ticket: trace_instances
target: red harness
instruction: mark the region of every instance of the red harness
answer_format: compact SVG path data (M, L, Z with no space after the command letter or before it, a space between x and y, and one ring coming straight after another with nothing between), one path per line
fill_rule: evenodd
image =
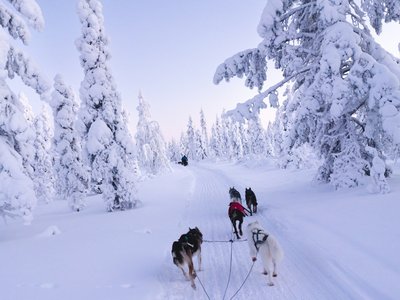
M245 211L245 208L238 202L230 202L229 207L228 214L231 214L234 210L238 210L239 211L245 215L247 215Z

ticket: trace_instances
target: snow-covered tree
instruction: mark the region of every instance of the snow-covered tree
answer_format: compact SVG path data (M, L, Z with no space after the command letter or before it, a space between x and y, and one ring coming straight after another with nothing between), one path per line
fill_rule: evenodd
M228 118L221 118L221 149L221 158L226 160L230 160L233 158L232 141L232 122L231 118L227 117Z
M56 189L59 196L63 199L67 200L72 210L79 211L84 207L86 193L88 188L89 174L83 163L82 156L81 138L75 127L78 109L74 94L71 88L65 85L61 75L57 75L54 80L54 89L50 103L53 110L54 120L54 168L56 176Z
M6 81L18 75L24 84L32 88L41 96L48 91L49 85L31 61L25 54L12 45L9 36L27 45L30 37L29 26L39 31L44 27L44 21L40 8L34 0L28 1L11 1L7 6L3 0L0 3L0 25L3 29L0 33L0 69L4 70L0 74L0 181L1 185L0 194L0 215L16 217L23 217L28 223L32 218L32 211L36 204L33 183L31 179L34 154L33 142L35 135L32 128L24 117L24 108L16 95L11 90Z
M295 110L290 117L294 131L292 136L295 141L291 144L298 148L301 144L310 143L323 159L323 165L316 177L325 182L331 182L336 159L342 159L348 149L359 149L361 159L367 162L354 164L355 169L367 164L368 168L346 173L355 175L352 181L359 185L359 171L369 174L374 156L368 154L367 147L373 147L381 160L385 160L385 152L387 148L400 143L400 62L377 44L371 35L364 17L364 11L368 14L376 31L380 33L382 21L399 21L400 6L396 0L362 0L360 7L358 1L352 0L339 1L325 0L317 1L269 0L264 10L257 32L263 39L257 48L244 51L234 56L218 67L214 79L215 83L237 76L246 76L246 86L258 88L259 94L245 103L238 105L232 115L238 118L253 118L261 109L266 107L265 98L269 96L270 106L276 106L278 99L278 89L290 81L293 96L290 101ZM266 80L266 59L274 60L276 68L282 69L284 80L264 90L263 86ZM359 132L359 138L349 138ZM349 146L348 142L357 144Z
M52 162L53 156L51 150L51 143L53 136L52 129L50 123L51 117L46 107L44 105L41 112L34 120L34 125L36 132L36 137L34 143L35 152L33 165L34 171L34 177L33 177L35 192L38 199L45 203L53 202L55 180Z
M201 156L199 156L203 159L206 158L209 154L209 142L207 130L207 125L204 114L203 110L201 108L200 114L200 118L201 136L201 143L202 147L201 152Z
M201 131L198 129L196 129L195 132L195 146L196 152L195 156L196 156L198 160L202 160L206 158L207 157L204 142Z
M382 21L388 22L395 21L400 21L400 2L396 0L361 0L361 4L362 8L366 11L371 23L371 25L375 30L378 35L382 32Z
M192 119L193 118L189 117L185 136L185 140L186 144L184 146L184 152L186 156L190 159L197 161L198 159L197 154L195 132Z
M246 127L244 122L237 122L238 124L239 135L241 140L242 147L243 153L243 157L249 157L251 152L251 147L249 141L249 136L248 131Z
M140 168L149 174L153 175L170 170L170 164L167 155L167 151L166 144L162 135L158 122L151 120L150 107L148 103L144 99L140 92L139 95L139 103L137 107L138 113L138 118L137 131L135 136L138 161Z
M237 122L232 122L231 128L232 132L232 141L231 139L232 145L232 158L239 160L243 158L244 154L243 149L242 138L240 130L240 124Z
M214 154L212 155L217 158L222 158L222 151L223 147L222 142L222 133L221 122L218 116L217 116L215 122L212 127L210 141L210 152Z
M82 28L82 36L76 42L80 55L81 66L84 70L84 77L80 89L81 107L79 115L80 127L84 140L86 158L92 171L91 178L101 191L108 211L129 209L136 206L138 202L134 174L128 159L133 151L133 142L124 122L121 100L116 88L113 77L108 66L110 55L107 50L108 40L105 34L102 6L99 0L78 0L78 13Z
M167 150L168 156L171 162L175 162L181 161L182 155L182 150L180 147L179 143L174 139L173 139L168 143Z
M257 157L265 157L268 155L267 150L267 145L264 128L262 126L260 118L256 115L255 119L250 119L248 123L248 128L249 140L251 151L252 154Z

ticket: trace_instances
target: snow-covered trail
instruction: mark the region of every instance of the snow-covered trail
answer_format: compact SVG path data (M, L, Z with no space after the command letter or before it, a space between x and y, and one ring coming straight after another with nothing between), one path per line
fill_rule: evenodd
M246 283L233 299L374 299L374 293L370 294L371 298L358 293L351 278L351 273L339 268L335 258L326 253L311 239L304 236L294 228L288 227L283 212L269 207L259 196L259 213L252 217L247 217L244 223L243 229L249 221L257 219L262 223L264 227L276 236L285 252L285 257L278 271L279 275L275 280L275 286L269 288L266 278L262 273L261 261L257 261ZM244 199L244 188L249 184L241 182L243 174L239 177L237 172L229 173L228 169L218 169L206 164L196 165L191 164L189 169L192 175L192 179L187 201L187 206L179 224L182 231L178 235L187 231L188 227L198 226L203 233L204 239L210 241L229 241L232 237L232 228L227 214L227 210L229 201L228 190L230 186L235 186L241 193ZM211 300L223 298L228 279L232 246L232 271L229 285L224 299L230 299L242 284L252 265L246 242L235 241L233 244L220 242L212 243L205 242L202 247L203 261L203 271L197 273ZM197 290L191 288L189 282L185 281L180 271L172 264L170 254L166 252L165 265L160 276L161 292L157 299L208 299L198 280L196 280ZM259 186L257 195L262 195L266 192ZM197 269L197 259L195 265Z

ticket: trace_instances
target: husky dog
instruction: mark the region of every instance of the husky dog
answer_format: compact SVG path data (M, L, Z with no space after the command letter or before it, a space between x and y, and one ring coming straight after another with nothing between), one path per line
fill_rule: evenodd
M250 214L258 212L257 211L257 201L255 193L252 190L250 186L247 190L247 187L245 190L245 194L246 204L249 210L250 210Z
M277 277L277 265L283 258L283 252L279 244L275 238L270 234L264 230L258 221L247 224L246 233L251 257L254 262L257 258L257 254L261 258L264 270L263 274L268 275L268 285L273 286L272 277Z
M196 273L194 269L193 256L198 255L198 270L201 271L201 245L203 241L203 236L199 229L196 227L193 229L189 228L189 231L185 234L181 235L178 241L174 241L171 252L173 258L173 262L176 266L182 270L183 274L187 279L191 281L192 288L196 289L194 281L196 277ZM185 264L189 265L188 266L189 272L189 277L184 269Z
M240 195L239 191L238 191L233 187L229 189L229 193L231 201L234 201L242 203L241 195Z
M233 199L233 201L229 203L228 215L231 221L234 231L235 234L238 240L243 234L242 229L242 225L244 217L247 216L246 209L235 199ZM238 221L239 225L238 224L239 232L236 225Z

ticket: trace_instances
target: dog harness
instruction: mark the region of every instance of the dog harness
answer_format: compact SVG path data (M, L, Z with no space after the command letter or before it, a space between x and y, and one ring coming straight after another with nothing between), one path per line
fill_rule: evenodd
M254 244L255 247L258 253L259 249L263 243L267 240L268 236L268 234L264 233L263 230L259 229L258 228L255 232L253 229L252 233L252 237Z
M183 237L185 238L185 242L184 243L189 246L189 247L194 248L194 245L190 243L189 242L188 234L187 234Z
M245 215L246 215L245 210L245 208L238 202L232 201L234 202L230 202L229 207L228 214L230 214L234 211L232 210L237 210L244 214Z

